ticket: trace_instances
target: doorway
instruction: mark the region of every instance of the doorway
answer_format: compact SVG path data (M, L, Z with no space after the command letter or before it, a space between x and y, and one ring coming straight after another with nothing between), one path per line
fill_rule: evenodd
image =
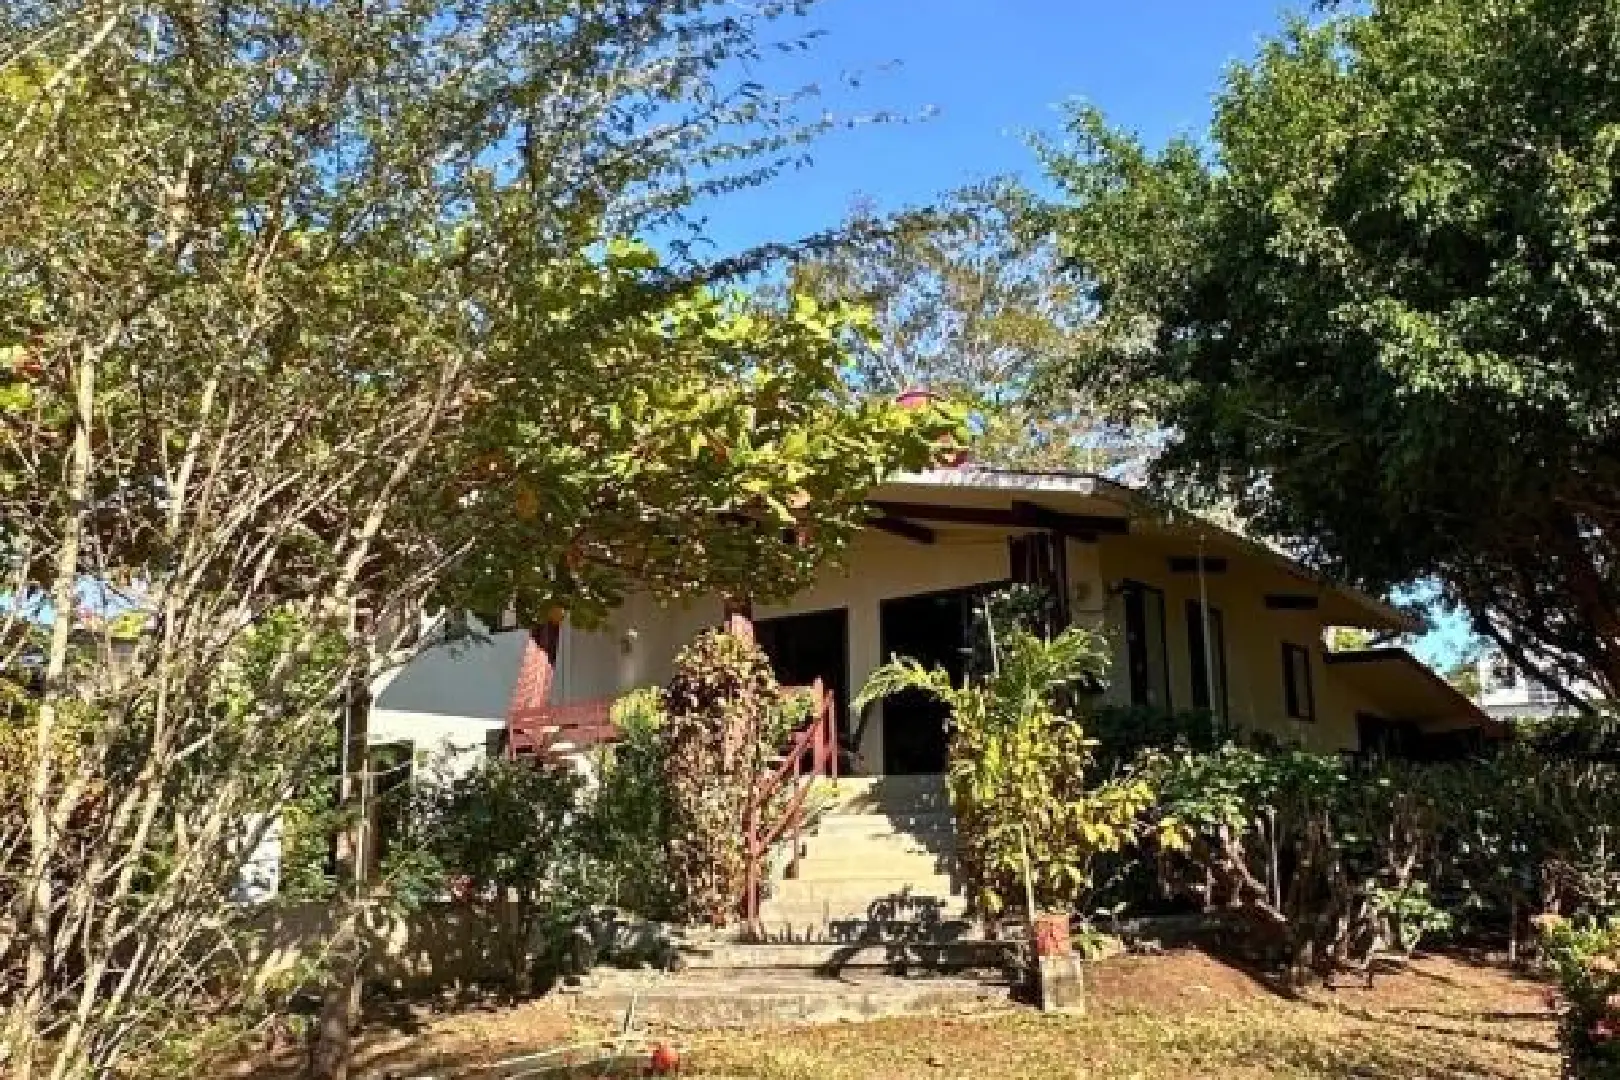
M784 686L810 686L818 677L834 695L840 736L846 732L849 702L848 611L841 609L757 620L754 627L756 641L769 659L778 682Z
M897 655L914 659L929 668L942 668L949 673L954 684L960 685L966 673L970 651L973 603L989 585L886 600L880 604L881 657L886 661ZM888 774L935 774L945 772L948 738L948 707L936 698L919 691L906 691L883 700L883 773Z

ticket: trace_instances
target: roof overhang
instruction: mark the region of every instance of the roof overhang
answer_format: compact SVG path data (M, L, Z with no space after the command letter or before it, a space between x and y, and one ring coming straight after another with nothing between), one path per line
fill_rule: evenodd
M1183 539L1209 563L1226 557L1260 564L1279 575L1279 588L1268 591L1268 602L1319 609L1326 625L1343 625L1390 632L1420 632L1422 621L1356 588L1327 580L1278 550L1190 512L1166 506L1144 492L1094 474L1075 472L1040 472L969 467L898 474L874 488L867 498L877 513L877 528L930 544L934 525L999 527L1014 530L1049 529L1084 540L1127 531L1154 534L1170 540Z
M1415 723L1425 734L1463 730L1480 730L1491 737L1504 737L1508 731L1507 726L1489 715L1469 698L1404 649L1396 647L1328 653L1324 660L1335 676L1356 691L1360 697L1374 705L1385 719Z

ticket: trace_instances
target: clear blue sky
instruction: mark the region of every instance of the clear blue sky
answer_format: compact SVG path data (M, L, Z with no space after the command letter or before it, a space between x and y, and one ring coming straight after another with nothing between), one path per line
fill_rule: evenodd
M712 209L707 232L721 251L801 238L839 224L857 200L871 200L881 211L928 203L939 194L987 177L1010 173L1035 181L1039 173L1025 140L1030 132L1058 133L1061 102L1084 98L1155 146L1176 134L1203 136L1227 65L1254 56L1260 43L1306 4L1276 0L821 0L806 19L783 24L825 31L806 53L771 53L749 74L776 91L817 83L826 109L843 118L890 112L913 120L860 126L829 135L812 149L812 163L755 190L727 195ZM1417 644L1424 658L1444 666L1468 637L1460 620L1442 618L1440 629Z
M995 174L1037 172L1024 140L1030 131L1057 132L1061 102L1084 97L1155 144L1177 133L1199 134L1209 122L1211 99L1229 62L1252 56L1262 38L1275 32L1291 6L1278 0L820 0L805 20L786 20L780 25L825 31L808 52L789 56L773 53L750 74L775 90L816 83L830 112L848 118L885 111L916 118L932 110L931 119L866 126L831 134L812 149L813 164L757 190L726 196L710 216L710 234L725 251L767 240L793 240L839 223L857 198L871 198L883 210L927 202L940 193Z

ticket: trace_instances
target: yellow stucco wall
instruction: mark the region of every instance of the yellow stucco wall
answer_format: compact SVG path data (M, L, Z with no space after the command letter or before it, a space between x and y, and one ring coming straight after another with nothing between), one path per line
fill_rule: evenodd
M1265 593L1290 591L1270 567L1233 558L1224 572L1203 575L1210 607L1222 613L1226 638L1227 697L1231 720L1242 728L1267 732L1317 751L1354 750L1358 746L1356 714L1371 709L1348 689L1324 663L1323 622L1315 611L1278 611L1265 607ZM1099 547L1104 590L1112 594L1123 581L1134 580L1164 591L1172 708L1191 707L1193 695L1186 601L1199 599L1200 582L1197 573L1171 573L1168 560L1171 555L1196 555L1196 548L1126 535L1106 539ZM1281 648L1286 641L1309 650L1316 719L1311 722L1288 720ZM1116 700L1129 700L1122 668L1113 683Z
M1318 751L1356 748L1356 713L1365 708L1323 662L1322 621L1315 611L1272 611L1264 606L1266 591L1289 591L1291 583L1262 560L1231 559L1227 571L1205 575L1209 602L1224 614L1230 718L1241 727L1269 732ZM878 605L886 599L1006 580L1009 574L1006 534L992 529L941 529L938 543L924 546L874 530L860 534L840 565L828 569L816 584L787 604L757 606L757 619L842 608L848 611L850 687L854 694L882 661ZM1170 572L1168 556L1196 553L1183 541L1135 533L1092 543L1066 542L1071 611L1077 624L1101 626L1115 639L1117 662L1112 697L1128 702L1118 598L1119 583L1134 579L1164 592L1172 708L1191 707L1191 671L1185 601L1198 598L1198 576ZM695 633L722 621L718 598L681 606L663 607L644 597L632 597L604 630L587 633L568 628L559 660L557 700L576 701L615 697L634 687L660 685L669 679L672 657ZM1281 646L1286 640L1311 651L1316 720L1308 723L1287 720ZM869 770L883 761L881 714L868 717L859 751Z
M858 692L874 669L882 663L879 612L882 600L1005 580L1009 572L1006 537L982 530L941 537L941 543L925 547L875 530L858 534L840 565L829 567L817 583L785 604L755 606L754 615L758 619L839 609L848 611L849 675L852 695ZM669 679L674 655L702 629L720 624L723 610L718 598L687 605L660 606L645 597L632 597L603 631L586 633L571 629L565 633L555 699L577 701L614 697L636 687L660 685ZM859 753L866 763L881 763L883 750L880 705L866 718Z

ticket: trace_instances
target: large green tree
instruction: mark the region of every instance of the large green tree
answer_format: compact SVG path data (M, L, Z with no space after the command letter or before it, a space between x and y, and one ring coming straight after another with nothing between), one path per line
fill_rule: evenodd
M1081 367L1087 381L1150 410L1175 438L1159 465L1164 479L1233 503L1258 531L1282 539L1329 570L1375 589L1430 578L1473 616L1475 629L1554 679L1583 678L1620 693L1620 195L1615 184L1620 132L1620 13L1602 0L1378 0L1297 23L1228 75L1208 142L1180 139L1153 153L1088 108L1071 114L1068 141L1042 147L1051 177L1062 191L1057 226L1068 257L1091 281L1100 344Z
M350 734L348 794L364 760L365 690L381 664L408 657L421 605L516 600L524 616L600 612L628 588L787 590L855 528L863 488L886 469L925 464L934 417L854 401L837 378L852 313L804 301L763 304L722 289L722 268L661 262L633 238L676 228L697 200L770 175L819 126L796 121L793 102L729 77L771 37L775 5L755 15L704 0L488 0L363 4L294 0L30 1L0 10L0 672L35 663L41 692L0 697L0 790L20 795L0 818L0 1071L19 1078L104 1076L223 1008L249 1007L257 981L239 937L247 912L225 901L238 868L286 804L329 780L337 716ZM133 650L112 648L112 621L79 616L127 609L144 628ZM341 1037L315 1060L321 1075L343 1075ZM356 986L352 950L332 985ZM322 1030L346 1033L341 1007Z
M923 389L961 402L971 415L970 448L977 460L1000 465L1100 469L1118 462L1132 447L1124 432L1108 429L1090 397L1061 377L1089 331L1080 285L1062 266L1053 237L1035 221L1031 196L1015 183L1002 179L952 193L933 207L885 216L863 206L852 215L837 243L820 249L794 267L792 285L829 301L856 302L872 310L872 333L855 340L849 379L859 389L888 394Z

